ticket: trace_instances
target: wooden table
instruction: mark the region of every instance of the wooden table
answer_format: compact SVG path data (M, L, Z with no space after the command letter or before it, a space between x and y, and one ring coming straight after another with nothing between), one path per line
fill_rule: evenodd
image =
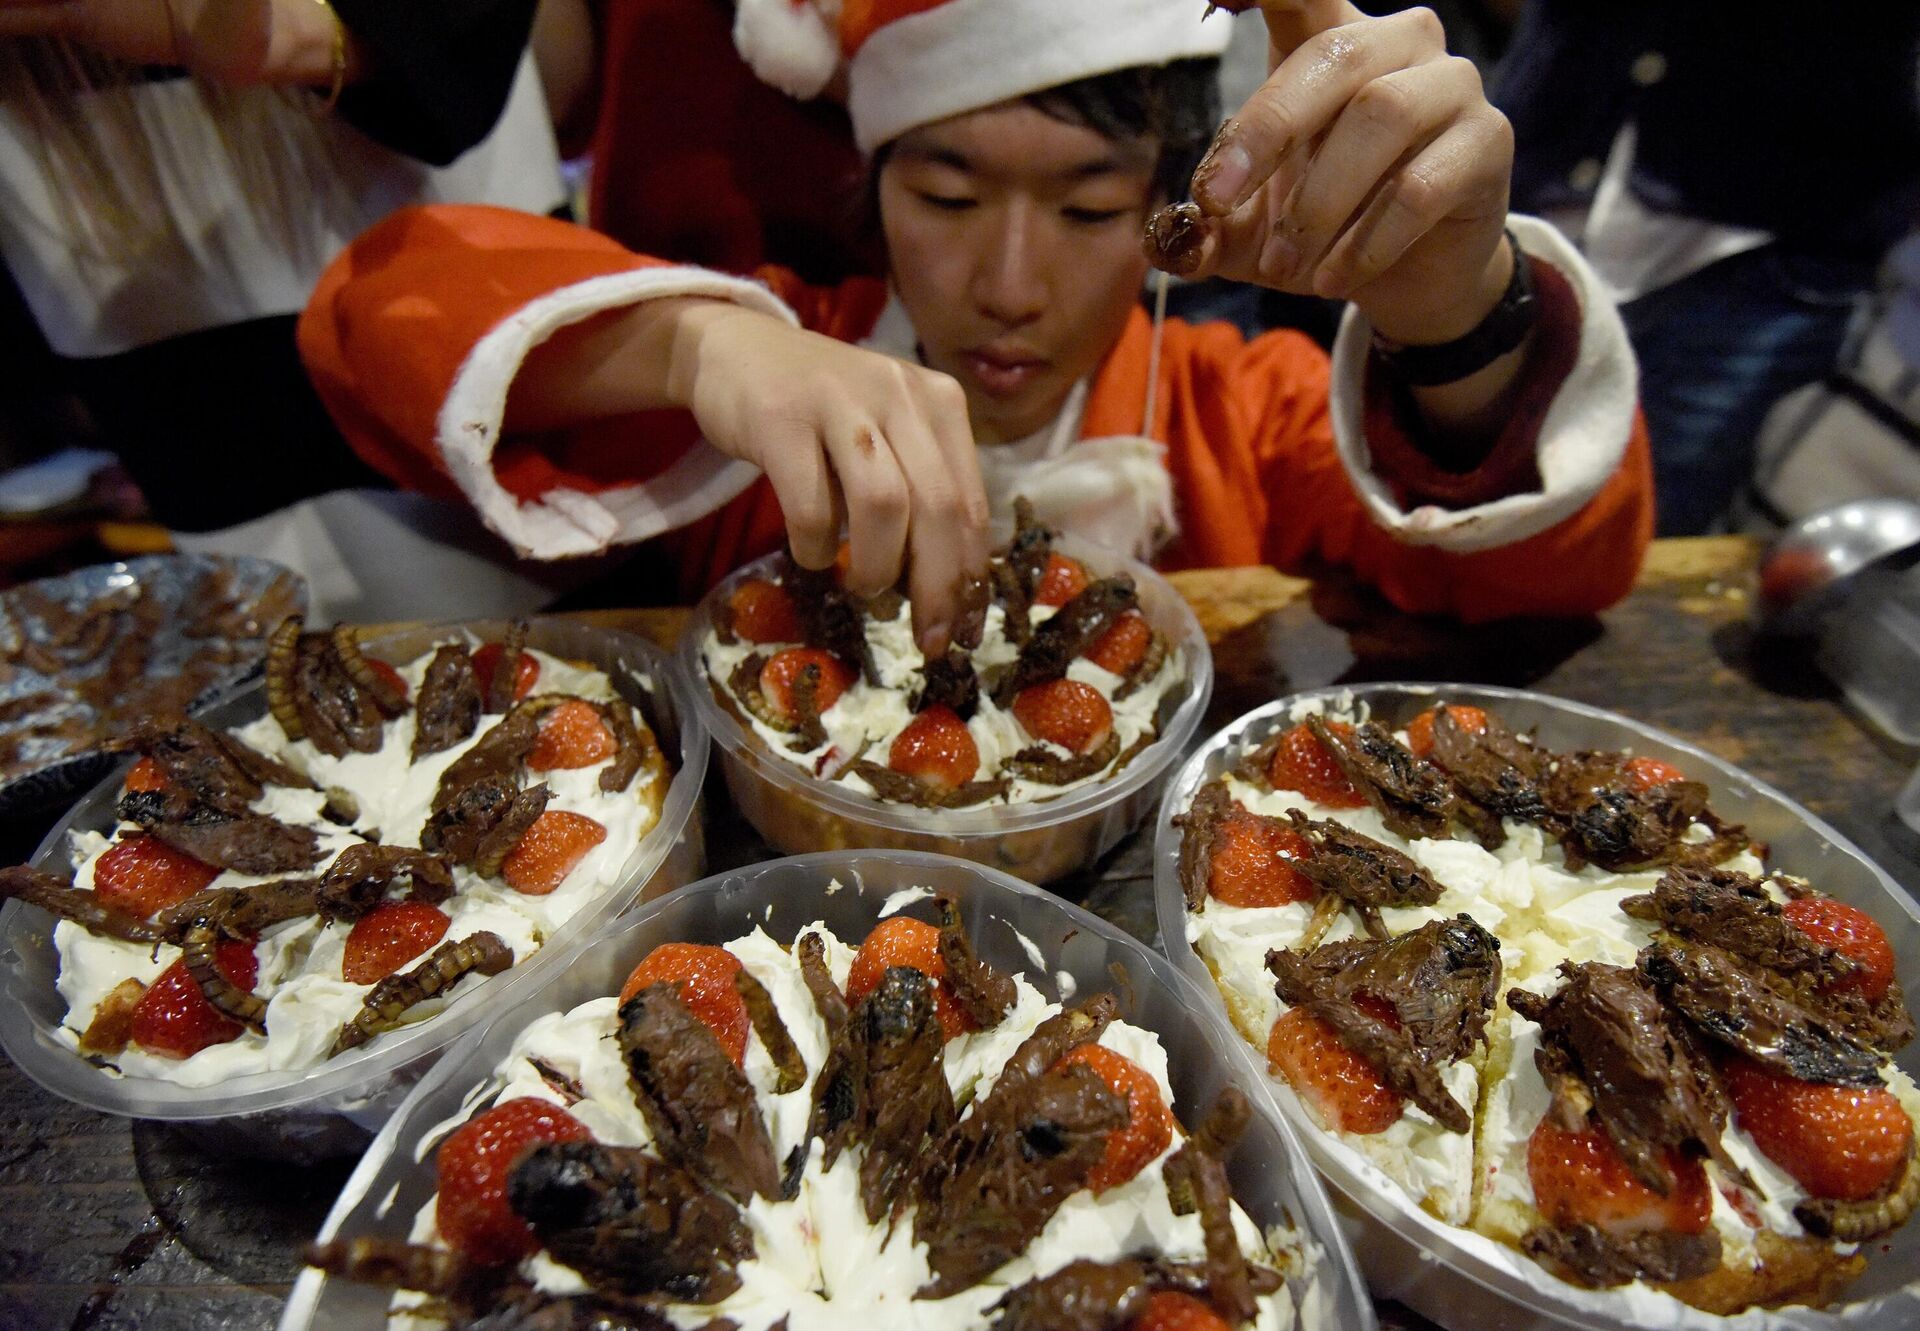
M1494 683L1534 688L1617 710L1680 734L1753 772L1828 819L1920 894L1920 840L1891 818L1891 803L1917 756L1877 738L1853 718L1803 656L1756 642L1746 624L1756 547L1739 537L1658 542L1632 596L1596 620L1505 624L1477 629L1398 616L1367 594L1333 579L1310 584L1257 568L1178 575L1215 645L1218 685L1207 731L1284 692L1332 683L1405 678ZM60 1102L0 1061L0 1327L164 1330L271 1327L297 1267L297 1250L316 1231L353 1162L305 1169L211 1158L178 1129L110 1118ZM1155 937L1148 838L1137 835L1061 892L1147 941ZM767 857L769 851L716 799L707 842L715 870ZM670 642L686 619L684 610L598 612L589 618ZM1419 1320L1390 1305L1381 1311L1389 1327L1416 1326Z

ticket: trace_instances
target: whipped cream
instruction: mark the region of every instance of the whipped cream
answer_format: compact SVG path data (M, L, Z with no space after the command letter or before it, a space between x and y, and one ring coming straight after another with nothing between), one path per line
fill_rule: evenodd
M826 743L804 750L795 749L795 735L777 730L742 710L738 714L776 757L809 773L824 775L859 755L883 765L892 742L914 718L908 703L921 687L925 658L913 638L910 610L904 602L892 620L865 619L865 631L879 680L877 687L860 677L820 716ZM1170 648L1161 669L1126 697L1114 699L1125 680L1082 656L1071 662L1065 677L1094 687L1110 704L1120 752L1125 753L1141 737L1155 734L1163 697L1187 676L1178 648ZM1064 759L1070 751L1029 735L1010 710L998 707L983 688L975 714L966 723L980 756L976 781L999 777L1008 758L1037 745ZM725 643L710 629L702 645L702 656L713 686L728 694L735 669L752 655L780 650L781 644ZM980 646L969 653L977 673L1015 661L1020 651L1005 632L1005 608L995 603L986 613ZM1061 785L1021 778L1012 779L1005 794L982 804L1015 804L1047 799L1105 778L1110 768ZM830 778L856 793L879 798L872 785L848 769ZM1033 606L1028 613L1036 627L1057 612L1054 606Z
M784 1322L791 1331L843 1331L850 1317L873 1317L878 1325L949 1331L986 1325L991 1307L1012 1288L1080 1259L1110 1261L1147 1252L1193 1261L1205 1253L1198 1215L1174 1215L1164 1185L1163 1168L1179 1144L1177 1140L1130 1181L1097 1195L1083 1189L1065 1202L1027 1249L973 1288L940 1300L914 1300L913 1293L931 1279L925 1246L913 1241L910 1214L889 1227L866 1222L857 1176L863 1147L852 1145L828 1171L816 1140L794 1200L752 1199L743 1211L757 1253L738 1268L742 1287L720 1303L663 1307L676 1326L697 1327L723 1317L746 1331L763 1331ZM651 1136L634 1100L616 1040L618 1000L608 996L533 1021L522 1033L475 1104L532 1096L560 1104L607 1144L645 1146ZM811 1078L824 1062L828 1039L794 956L758 928L725 946L766 987L811 1073L807 1086L776 1095L776 1070L756 1036L749 1040L744 1070L755 1090L778 1158L783 1158L804 1138L812 1100ZM957 1097L972 1106L985 1098L1008 1057L1044 1019L1062 1010L1016 975L1017 1002L998 1026L957 1036L945 1045L945 1070ZM1282 1228L1267 1237L1236 1203L1232 1218L1243 1253L1288 1274L1290 1286L1261 1299L1254 1326L1269 1331L1327 1326L1323 1300L1306 1287L1288 1293L1305 1264L1300 1236ZM1153 1033L1115 1020L1099 1041L1146 1070L1172 1105L1166 1052ZM523 1266L522 1274L550 1293L578 1293L589 1287L581 1274L541 1252ZM801 932L820 935L828 968L843 989L856 951L817 922ZM586 1097L569 1105L530 1061L535 1058L575 1081ZM413 1241L435 1242L434 1203L430 1200L414 1219ZM424 1328L436 1324L404 1313L418 1298L398 1295L393 1325ZM464 1115L437 1128L419 1156L465 1119Z
M307 916L264 929L254 947L259 974L254 992L267 1001L264 1035L249 1031L183 1059L160 1056L131 1045L111 1060L118 1073L197 1087L215 1086L235 1077L314 1066L325 1059L343 1024L358 1014L371 987L341 977L349 924ZM307 740L291 741L270 714L235 730L236 737L309 777L317 790L272 786L250 807L288 824L312 828L318 833L322 858L306 873L320 874L340 850L365 839L416 847L441 775L500 719L483 715L473 737L412 763L415 714L411 709L384 724L382 745L374 754L324 755ZM663 776L644 769L624 792L603 792L597 783L604 764L539 773L552 794L546 808L584 814L606 827L606 838L547 896L529 896L463 867L454 868L455 894L438 906L451 920L443 943L493 931L512 949L516 964L531 955L577 912L629 876L627 870L658 817ZM105 995L129 976L149 985L181 955L179 948L98 937L62 920L53 932L60 959L57 987L69 1010L56 1036L74 1049ZM530 649L540 668L536 691L565 693L601 702L621 701L607 674ZM74 834L75 887L91 889L95 865L112 843L96 831ZM321 817L327 787L343 788L357 799L361 817L348 829ZM471 972L447 992L408 1011L408 1026L430 1018L488 978ZM411 695L417 698L432 652L399 669ZM223 869L209 887L243 886L296 875L247 876Z

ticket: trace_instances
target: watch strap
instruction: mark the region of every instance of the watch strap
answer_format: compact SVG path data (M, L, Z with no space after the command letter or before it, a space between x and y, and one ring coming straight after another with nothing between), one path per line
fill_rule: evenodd
M1373 352L1405 384L1421 388L1456 382L1478 372L1521 345L1535 323L1537 312L1531 261L1509 230L1505 235L1513 255L1512 275L1502 296L1480 323L1459 338L1440 344L1404 345L1374 334Z

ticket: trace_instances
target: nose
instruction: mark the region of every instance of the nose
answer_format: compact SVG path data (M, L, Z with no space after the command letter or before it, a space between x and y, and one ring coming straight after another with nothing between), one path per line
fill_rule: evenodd
M972 296L979 311L993 321L1011 330L1037 319L1046 306L1048 294L1040 254L1039 216L1031 200L1013 199L981 236L983 248L975 257Z

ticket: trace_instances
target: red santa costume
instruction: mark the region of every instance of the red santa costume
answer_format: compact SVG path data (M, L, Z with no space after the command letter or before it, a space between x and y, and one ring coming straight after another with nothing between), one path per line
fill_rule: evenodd
M1617 314L1577 254L1546 225L1516 216L1511 227L1534 269L1540 314L1511 415L1485 462L1468 474L1444 472L1419 449L1371 352L1368 323L1349 308L1330 359L1291 331L1246 339L1230 326L1156 322L1138 308L1097 371L1074 390L1053 425L1028 441L981 449L982 470L997 510L1028 493L1051 522L1154 557L1160 567L1345 564L1400 606L1478 620L1516 613L1585 613L1612 603L1628 590L1652 532L1651 481L1631 354ZM461 495L522 553L557 559L658 537L673 553L686 596L782 541L784 527L772 488L756 470L703 443L686 412L647 412L535 438L502 433L507 392L527 352L567 324L653 298L696 295L732 301L838 338L911 359L914 330L883 282L862 277L819 288L775 267L737 276L645 257L587 228L495 209L442 207L404 211L366 233L324 276L300 326L301 349L323 397L362 456L403 485ZM734 39L762 76L800 95L818 91L844 57L852 125L864 151L915 127L1100 72L1220 52L1228 29L1177 0L850 0L826 6L747 0L738 12ZM607 190L625 175L618 159L596 165Z

